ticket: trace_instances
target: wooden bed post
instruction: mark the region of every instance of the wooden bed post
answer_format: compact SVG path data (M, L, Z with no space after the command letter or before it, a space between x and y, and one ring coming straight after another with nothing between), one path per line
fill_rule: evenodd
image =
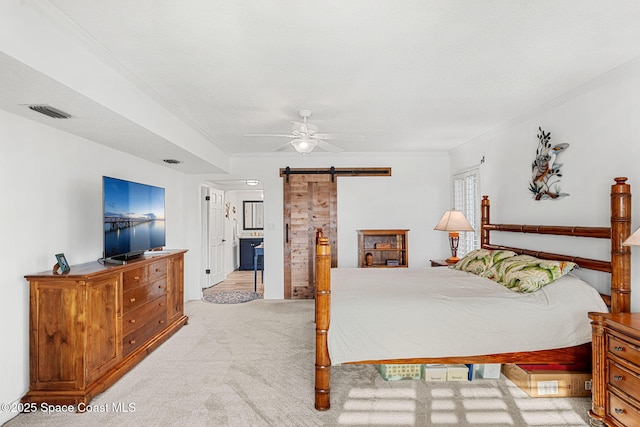
M611 192L611 262L612 266L611 289L611 310L613 313L626 312L630 312L631 275L630 270L630 247L622 245L623 241L631 235L631 198L630 185L626 183L627 177L615 178L616 184L612 185Z
M484 195L481 201L481 238L480 247L483 248L490 243L490 237L489 235L490 231L483 226L490 224L490 202L488 196Z
M330 321L330 302L331 292L330 285L331 263L331 252L327 237L319 237L316 249L316 350L315 377L315 408L318 410L328 410L330 407L330 375L331 363L328 348L327 337Z

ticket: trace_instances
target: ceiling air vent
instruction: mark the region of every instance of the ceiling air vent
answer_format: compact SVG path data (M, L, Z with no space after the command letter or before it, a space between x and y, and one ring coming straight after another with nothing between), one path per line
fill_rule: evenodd
M55 108L45 104L39 105L27 105L28 108L39 113L46 115L55 119L68 119L72 117L71 115Z

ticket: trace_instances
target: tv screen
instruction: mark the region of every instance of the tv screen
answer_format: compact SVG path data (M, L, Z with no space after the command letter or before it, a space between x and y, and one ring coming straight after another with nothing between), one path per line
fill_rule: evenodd
M104 176L103 181L104 252L104 260L125 260L142 254L147 250L165 246L165 192L164 188Z

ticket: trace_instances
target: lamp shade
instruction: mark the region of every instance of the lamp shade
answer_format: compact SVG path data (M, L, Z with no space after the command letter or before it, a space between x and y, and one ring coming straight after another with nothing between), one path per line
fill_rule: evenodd
M318 142L309 138L298 138L291 141L291 144L298 153L307 154L313 151L317 145Z
M640 228L639 228L621 244L624 246L640 246Z
M474 231L473 227L470 224L462 212L458 210L450 210L446 211L440 220L434 228L434 230L445 231Z

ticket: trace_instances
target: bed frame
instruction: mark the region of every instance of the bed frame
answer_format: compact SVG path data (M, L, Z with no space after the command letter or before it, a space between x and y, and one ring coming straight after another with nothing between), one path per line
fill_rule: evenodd
M611 227L558 226L503 224L490 224L490 200L484 195L481 204L481 247L488 249L504 249L545 259L565 260L577 263L581 268L611 273L611 296L602 296L612 312L629 312L631 287L630 274L630 249L621 243L631 234L631 196L630 187L626 182L627 178L615 178L615 183L611 188ZM330 406L330 382L331 364L327 343L327 336L330 324L331 272L331 251L327 238L319 236L316 251L316 350L315 373L315 406L317 410L328 410ZM419 364L430 363L463 364L502 363L539 364L572 364L579 368L591 367L591 344L587 343L579 346L550 350L459 357L455 356L440 358L420 358L385 360L370 360L354 362L350 364ZM611 259L606 261L490 244L490 233L493 231L517 232L606 239L611 239Z

